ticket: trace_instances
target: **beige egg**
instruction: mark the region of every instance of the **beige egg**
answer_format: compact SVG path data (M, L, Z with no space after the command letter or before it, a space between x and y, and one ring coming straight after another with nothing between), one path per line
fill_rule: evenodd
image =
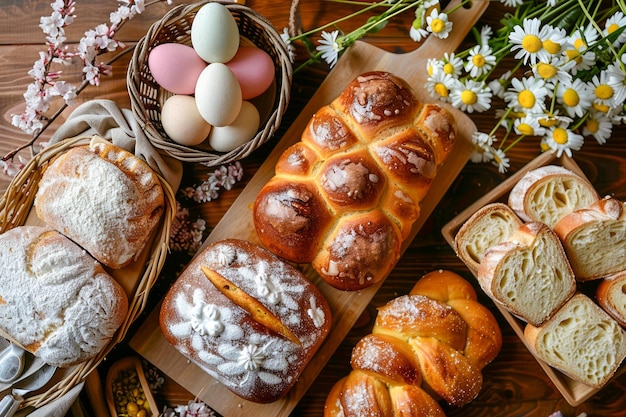
M253 104L247 101L242 101L241 111L233 123L227 126L213 128L209 136L209 145L215 150L219 152L228 152L246 143L254 137L259 128L260 122L259 112Z
M191 96L185 95L173 95L163 104L161 112L161 121L164 129L170 139L182 145L191 146L198 145L207 139L211 130L212 126L202 117L197 108L195 99Z
M196 106L204 119L213 126L226 126L232 123L238 115L240 111L242 103L242 93L240 85L234 74L225 64L219 63L212 63L205 68L200 75L196 84L195 93Z

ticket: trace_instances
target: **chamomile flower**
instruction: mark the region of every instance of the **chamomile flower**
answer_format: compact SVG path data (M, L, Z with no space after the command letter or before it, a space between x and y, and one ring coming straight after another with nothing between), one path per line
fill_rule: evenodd
M515 26L513 31L509 35L509 40L512 45L511 50L512 52L517 51L514 57L516 59L523 59L524 64L530 63L534 65L537 61L539 54L545 54L543 47L543 41L540 37L541 25L541 21L537 18L531 19L523 19L523 27L518 25Z
M515 119L514 124L514 129L517 134L528 136L543 136L545 133L545 128L540 125L538 117L535 115L530 115L528 114L520 118Z
M492 94L484 82L471 79L468 79L464 81L457 80L451 89L450 96L450 100L453 106L469 113L478 112L482 112L486 110L490 107Z
M500 2L506 6L511 7L515 7L519 6L523 4L523 0L500 0Z
M605 27L603 31L603 36L609 36L617 31L621 28L626 27L626 17L623 12L618 11L607 19L605 23ZM618 47L622 44L626 42L626 31L622 31L613 42L613 46Z
M545 81L539 78L530 77L520 79L514 78L511 81L511 86L504 94L503 99L516 111L521 111L529 113L540 113L544 111L545 107L545 97L549 94L548 90L545 86Z
M496 57L493 55L492 50L486 43L482 45L477 45L471 49L470 49L468 58L465 65L465 69L471 77L478 77L488 73L492 69L496 62Z
M611 135L612 134L613 124L607 115L599 112L591 112L589 116L585 121L582 133L586 136L593 136L599 144L604 144Z
M591 107L593 94L585 82L578 78L576 78L572 83L568 84L563 83L558 85L556 93L557 95L557 102L562 105L564 109L571 118L575 116L582 117Z
M502 99L506 90L505 87L508 86L511 75L511 71L507 71L496 79L493 80L488 83L488 86L492 92L493 96L495 96Z
M449 21L447 14L443 12L439 12L435 7L431 13L426 19L427 25L427 30L431 33L438 38L442 39L446 39L452 29L452 22Z
M572 155L572 151L576 151L580 150L584 142L583 136L574 132L566 127L558 126L550 128L545 139L545 145L549 147L552 151L556 153L556 158L561 157L563 153L564 153L571 157Z
M626 99L626 74L618 61L616 61L608 66L606 71L608 78L608 84L613 88L615 96L614 97L616 103L623 103Z
M320 45L316 49L322 53L321 58L328 63L331 68L337 63L339 54L341 48L337 41L340 32L336 30L330 33L326 32L321 32L322 39L319 41Z
M443 71L453 76L458 77L461 75L464 67L463 60L457 56L456 56L454 52L450 53L446 52L441 60L442 66Z
M492 164L498 167L498 171L501 173L505 173L510 166L510 160L502 149L497 149L492 155Z
M440 100L444 102L450 102L450 93L451 89L457 80L451 75L441 70L437 70L439 71L434 71L433 75L428 78L426 84L426 88L429 92L431 96Z
M415 42L420 42L427 37L429 33L423 26L423 21L419 19L415 19L411 25L409 32L409 37Z
M554 90L555 85L558 83L571 83L572 77L568 70L575 65L573 61L567 61L562 57L553 57L549 62L540 61L536 64L532 66L532 70L535 77L543 79L547 88L550 90Z
M561 28L556 27L549 25L544 25L541 29L539 36L542 42L542 48L541 59L545 60L549 60L551 57L560 55L564 46L568 40L567 32Z
M592 79L588 84L589 89L593 95L593 107L597 110L606 113L617 104L615 101L615 92L613 88L609 83L609 77L606 71L601 71L598 75L594 75Z
M558 125L563 126L568 126L573 121L570 117L564 116L559 114L559 110L555 109L554 111L545 111L539 115L535 115L540 125L545 128L552 128Z
M596 64L596 53L588 47L598 39L598 34L592 26L587 26L587 28L582 31L578 29L569 37L568 42L565 46L563 52L568 59L575 62L575 66L571 70L572 75L576 75L580 71L591 69Z
M485 133L476 131L472 135L472 141L474 144L474 150L470 156L470 160L475 163L483 163L488 162L492 160L494 151L492 146L496 139L493 135L489 135Z

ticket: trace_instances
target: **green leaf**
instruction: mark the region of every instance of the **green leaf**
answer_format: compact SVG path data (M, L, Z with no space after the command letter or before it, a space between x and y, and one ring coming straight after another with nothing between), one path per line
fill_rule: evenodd
M388 21L386 20L381 21L377 23L376 23L379 18L380 17L373 16L368 19L366 25L368 25L368 27L371 23L375 23L377 24L373 25L369 30L368 28L367 33L374 33L378 32L384 28L387 25Z

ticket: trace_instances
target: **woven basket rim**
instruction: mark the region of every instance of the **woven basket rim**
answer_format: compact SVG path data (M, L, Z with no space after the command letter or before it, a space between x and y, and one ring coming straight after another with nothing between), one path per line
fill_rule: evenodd
M214 166L228 163L244 158L272 137L280 125L282 118L289 104L291 86L293 75L293 70L287 46L279 34L269 20L252 9L248 6L226 1L203 0L197 3L180 5L171 9L160 19L151 25L145 36L141 38L135 47L127 72L127 86L131 103L131 109L140 126L145 132L151 143L171 156L184 162L200 163L207 166ZM276 96L272 111L267 118L264 127L259 129L254 137L246 143L229 152L221 153L178 144L163 136L151 120L142 98L141 70L142 66L147 60L153 42L157 41L159 32L166 26L174 23L190 13L194 13L206 4L213 2L222 3L228 10L242 14L261 27L272 43L280 64L276 69L277 73Z
M67 368L62 378L44 392L27 398L23 403L24 407L32 406L38 408L61 397L86 378L102 361L111 350L126 337L129 328L145 308L150 291L159 275L168 253L170 230L176 214L176 203L174 191L164 178L156 173L164 192L164 212L161 222L154 232L151 245L143 250L150 250L149 255L138 279L134 293L129 296L128 312L122 324L107 345L94 357L77 365ZM13 179L0 200L0 233L25 224L34 203L34 199L42 173L53 159L72 148L89 144L94 136L77 136L77 137L65 139L47 147L33 157Z

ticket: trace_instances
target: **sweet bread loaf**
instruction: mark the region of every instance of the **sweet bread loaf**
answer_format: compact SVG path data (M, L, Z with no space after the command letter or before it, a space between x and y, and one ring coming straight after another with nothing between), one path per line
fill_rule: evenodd
M18 226L0 235L0 330L27 350L53 366L64 367L80 363L97 355L109 342L125 318L128 307L127 296L121 286L88 254L72 241L56 231L39 226Z
M508 204L524 222L540 221L552 228L563 216L581 208L588 206L599 199L597 192L587 180L564 167L555 165L545 165L528 172L514 185L509 194Z
M611 197L605 197L586 207L577 210L565 216L555 225L554 230L561 240L578 281L586 281L605 277L626 269L626 203Z
M522 222L507 204L496 202L482 207L471 216L468 219L461 227L455 235L455 249L458 256L468 267L473 273L477 272L480 263L486 251L492 246L503 241L508 240L513 233L522 225Z
M551 366L560 370L575 380L594 388L600 388L612 377L626 356L626 334L616 321L584 294L579 293L573 296L551 319L538 328L528 324L525 328L524 333L528 346L535 355Z
M477 278L484 292L510 312L528 323L539 326L551 317L576 292L576 283L574 275L558 236L546 225L540 222L531 222L521 225L509 239L491 247L486 251L477 271Z
M482 388L482 369L497 356L502 344L502 337L497 322L489 310L477 301L476 294L472 286L460 276L450 271L433 271L420 279L408 295L398 297L379 309L372 332L359 341L352 353L350 374L337 382L329 394L325 404L325 417L359 417L364 415L399 416L410 415L443 416L443 411L431 394L443 399L451 405L462 406L473 400Z
M322 294L302 273L267 250L245 241L230 239L210 244L187 266L165 296L160 312L160 326L166 339L182 354L237 395L248 400L261 403L272 402L285 395L294 384L328 333L331 325L331 310Z
M626 269L603 279L598 286L596 290L596 299L599 305L623 327L626 327Z
M48 225L62 233L77 243L104 265L113 268L121 268L131 263L141 252L164 211L164 193L158 177L146 163L129 152L103 140L93 140L89 146L72 148L56 157L45 170L40 181L35 201L37 215Z
M424 104L417 99L405 81L387 72L371 72L357 76L337 98L314 114L302 134L301 141L286 149L277 162L274 177L260 190L254 205L254 221L256 230L262 244L276 254L292 262L310 263L323 279L335 287L344 290L358 290L374 284L385 277L399 257L402 242L410 234L413 223L420 215L420 203L455 142L455 121L448 111L436 105Z

